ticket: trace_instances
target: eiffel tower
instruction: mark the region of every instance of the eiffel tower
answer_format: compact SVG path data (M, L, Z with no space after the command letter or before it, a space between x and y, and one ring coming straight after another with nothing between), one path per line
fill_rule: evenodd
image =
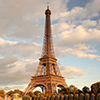
M41 58L38 60L40 60L38 66L36 70L36 74L35 72L34 76L32 76L30 82L26 88L25 87L24 93L26 94L31 91L33 91L36 87L40 86L42 89L43 91L45 88L45 93L50 94L51 94L57 91L57 87L60 87L61 89L63 88L67 88L67 83L66 85L64 77L61 74L57 63L57 59L55 57L53 45L52 39L51 28L51 23L50 19L51 11L49 10L49 6L47 6L47 10L45 12L46 17L45 24L45 31L43 45Z

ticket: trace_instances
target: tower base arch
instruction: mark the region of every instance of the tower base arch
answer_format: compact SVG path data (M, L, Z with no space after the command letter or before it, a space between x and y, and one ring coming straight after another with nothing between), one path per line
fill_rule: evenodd
M60 85L64 87L65 88L67 88L67 84L65 83L65 79L62 77L48 76L38 77L40 76L36 77L33 76L31 79L31 80L28 86L25 90L26 91L24 91L26 95L27 93L34 90L37 86L42 85L45 87L45 93L50 95L56 92L57 90L57 86Z

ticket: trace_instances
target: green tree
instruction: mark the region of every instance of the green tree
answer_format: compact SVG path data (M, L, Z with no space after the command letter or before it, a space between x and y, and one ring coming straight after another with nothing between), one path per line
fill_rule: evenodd
M91 85L91 92L95 94L96 94L100 93L100 82L97 82Z
M85 86L82 88L83 93L89 93L90 92L89 87Z

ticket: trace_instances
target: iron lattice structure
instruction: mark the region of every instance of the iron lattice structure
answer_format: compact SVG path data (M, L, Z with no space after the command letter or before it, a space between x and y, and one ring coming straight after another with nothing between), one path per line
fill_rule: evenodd
M51 28L51 23L50 18L51 12L48 8L45 12L46 16L45 27L45 32L43 46L42 53L42 57L46 56L55 58L54 50L53 45L52 39Z
M28 88L27 86L24 92L26 93L30 91L33 91L35 87L36 88L38 86L44 86L46 90L46 93L50 94L54 92L55 91L56 91L57 86L60 86L62 88L67 87L67 84L65 82L64 76L63 78L62 76L59 69L57 62L57 59L55 57L53 45L51 30L51 23L50 19L51 11L49 10L49 6L47 6L47 10L45 12L46 17L45 26L45 32L43 44L42 53L41 58L39 59L40 61L35 74L33 75L35 76L32 76L31 80L28 86Z

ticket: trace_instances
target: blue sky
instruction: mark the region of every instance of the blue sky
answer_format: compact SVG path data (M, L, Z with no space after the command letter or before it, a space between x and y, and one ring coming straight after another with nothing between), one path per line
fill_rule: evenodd
M91 87L90 86L94 83L100 81L100 46L100 0L53 0L49 2L51 13L51 17L53 41L56 58L58 59L58 64L60 68L62 74L65 78L68 85L68 86L72 84L81 89L85 86ZM15 1L9 0L0 0L0 89L8 90L13 89L20 89L24 90L25 86L26 87L30 80L31 76L33 76L35 72L39 62L39 58L41 57L41 53L43 42L44 33L45 25L45 12L48 0L14 0Z

